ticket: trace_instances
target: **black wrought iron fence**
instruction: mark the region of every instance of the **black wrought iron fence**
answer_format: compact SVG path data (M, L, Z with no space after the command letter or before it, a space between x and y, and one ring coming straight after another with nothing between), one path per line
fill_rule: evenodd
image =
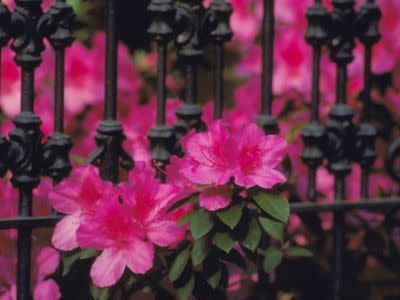
M316 1L307 11L308 27L304 37L313 50L311 118L302 135L305 145L302 158L309 169L308 201L303 203L292 203L291 210L295 214L326 212L334 212L333 292L326 291L334 299L343 299L343 283L346 267L343 260L345 241L345 212L354 209L367 209L396 208L400 206L399 197L370 200L368 192L370 171L376 158L374 143L377 133L371 122L371 70L372 48L380 40L379 23L381 12L374 0L365 0L360 10L355 10L355 0L332 0L333 10L329 12L320 0ZM14 119L15 129L9 133L9 138L0 136L0 172L2 176L10 169L13 175L12 183L19 191L19 215L13 218L0 219L0 229L18 229L17 299L22 300L30 299L31 232L33 228L53 226L61 218L56 215L41 217L32 217L32 190L38 186L41 176L50 176L56 184L68 175L71 169L68 154L72 144L63 131L64 71L64 53L73 42L72 27L74 16L73 9L62 0L57 0L46 13L41 10L41 0L15 0L16 7L11 13L5 4L0 3L0 48L7 47L12 40L11 48L15 51L15 63L22 69L21 100L21 111ZM148 8L153 17L148 32L156 42L158 50L157 95L157 121L148 136L151 143L151 155L158 170L163 170L172 154L180 153L179 140L189 129L204 130L206 126L202 120L202 108L197 102L197 72L207 44L212 44L215 50L214 78L215 120L223 116L224 90L224 45L233 35L228 22L233 9L226 0L216 0L206 9L200 0L152 0ZM117 118L117 35L116 22L118 14L114 0L108 0L106 11L106 73L104 109L104 118L98 127L96 139L97 148L88 160L100 168L103 179L117 183L120 168L132 169L133 161L122 146L124 139L123 129ZM279 125L272 113L273 94L274 40L274 0L264 0L264 16L262 22L262 77L261 84L262 98L259 116L256 121L268 133L279 133ZM44 49L44 38L49 41L54 50L56 59L54 95L54 133L42 144L41 119L33 112L35 94L34 85L35 71L42 61L41 53ZM178 121L172 129L166 125L166 104L167 48L172 41L175 45L179 59L184 66L186 83L184 103L176 112ZM362 121L358 127L353 124L354 111L346 104L347 68L352 59L356 41L364 44L364 84ZM329 114L329 122L321 125L319 115L320 89L320 66L322 47L329 47L331 60L337 66L336 101ZM316 170L325 162L335 178L335 203L316 203ZM352 163L360 164L362 171L360 201L345 201L345 180L350 173ZM400 181L400 170L395 167L395 161L400 153L399 139L391 147L387 157L387 171L395 180ZM163 177L163 173L159 171L158 176Z

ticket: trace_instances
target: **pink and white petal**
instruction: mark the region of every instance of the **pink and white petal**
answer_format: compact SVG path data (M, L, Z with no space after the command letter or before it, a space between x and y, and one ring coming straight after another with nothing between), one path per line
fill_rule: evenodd
M50 203L55 210L64 214L72 214L77 213L81 210L79 205L75 201L76 197L78 197L77 188L72 185L67 183L68 182L63 182L53 190L49 192L48 197Z
M130 244L132 245L124 250L124 254L128 267L133 273L138 274L144 274L151 269L153 265L154 255L154 248L152 243L137 239Z
M265 135L260 127L253 123L245 123L240 129L233 132L232 137L232 143L236 144L236 147L240 149L241 147L246 146L246 147L253 146L259 142L259 141L265 137Z
M260 170L255 174L253 174L249 176L257 185L263 188L268 189L272 188L275 185L281 183L285 183L287 180L285 176L280 172L274 169L265 169L265 168Z
M200 184L215 184L218 179L220 178L224 178L224 176L227 170L223 170L213 166L204 165L200 165L196 163L195 163L191 166L186 167L182 169L181 170L182 174L185 176L190 180L195 183Z
M68 251L72 250L78 247L76 236L76 232L80 224L80 218L75 215L69 215L71 216L66 216L60 221L56 225L53 233L52 242L53 246L59 250Z
M214 211L225 208L230 204L232 196L232 192L230 188L226 186L216 187L207 188L202 191L199 196L199 203L200 207L204 208L210 211Z
M177 225L175 221L169 220L159 220L149 225L146 231L149 238L153 243L159 246L164 247L170 246L176 244L184 238L185 232L184 228Z
M54 249L54 248L49 247L45 247L41 249L36 257L37 275L37 276L36 280L40 281L44 279L47 275L54 273L59 265L60 261L60 257L59 252Z
M227 169L229 170L225 170L219 174L216 178L214 182L214 184L218 186L222 186L228 183L233 176L234 178L234 171L231 169Z
M172 156L170 160L170 164L166 167L167 179L167 183L176 186L181 187L181 188L194 185L191 181L182 174L181 169L187 166L186 159L184 158L180 158L176 156Z
M267 165L268 167L273 168L274 168L280 164L284 159L287 154L288 144L286 140L282 137L277 135L271 135L263 137L264 141L264 142L263 146L265 154L264 156L263 154L263 163Z
M169 184L160 184L158 190L157 195L155 200L156 204L152 210L152 215L157 215L163 212L165 212L171 205L184 198L179 198L179 195L181 195L181 189L173 185Z
M51 279L43 281L41 281L35 286L34 290L33 299L36 300L44 300L42 299L51 300L56 300L61 299L61 293L59 289L59 287L55 281Z
M236 184L243 187L248 188L254 187L256 184L254 180L250 176L243 174L244 173L240 170L236 171L234 176L234 180Z
M87 219L83 221L77 229L76 234L76 240L79 247L84 248L93 248L98 250L102 250L110 247L114 244L112 240L108 239L102 234L103 230L99 224L94 218L90 218L92 219Z
M124 249L112 248L106 248L96 259L91 268L90 275L93 282L96 286L101 287L108 287L113 285L118 282L122 275L126 266L126 261L124 255Z

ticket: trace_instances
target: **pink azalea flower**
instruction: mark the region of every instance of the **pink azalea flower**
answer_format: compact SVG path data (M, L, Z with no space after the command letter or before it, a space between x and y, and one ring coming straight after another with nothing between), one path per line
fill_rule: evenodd
M116 283L122 275L126 266L134 273L142 274L146 272L151 268L154 255L154 249L152 244L144 240L143 232L139 230L124 205L118 202L119 198L118 194L99 203L98 208L94 217L81 224L77 232L78 244L83 248L94 248L102 251L92 266L90 274L93 281L97 286L103 287L112 285Z
M78 244L83 248L94 248L102 251L101 255L95 261L91 269L91 276L94 283L101 287L113 285L118 281L127 266L135 274L144 274L152 267L154 255L154 244L162 247L173 246L183 238L185 232L183 228L178 227L168 211L169 207L176 201L179 190L174 186L167 184L162 184L154 178L154 173L151 168L140 162L129 175L129 182L121 184L121 192L109 197L104 197L103 201L99 202L94 218L86 219L79 228L77 234Z
M287 147L287 143L285 139L276 135L265 135L261 128L253 123L251 123L244 126L232 135L232 142L229 146L234 146L238 148L237 158L238 166L234 173L235 181L238 185L249 188L257 185L266 189L272 188L276 184L285 182L287 180L282 173L276 170L286 156Z
M181 159L176 159L180 167L180 172L189 180L196 184L212 186L203 190L200 195L200 206L213 211L226 207L231 202L232 193L227 185L232 178L237 185L247 188L258 186L269 189L278 183L284 183L286 179L283 174L276 169L285 157L287 144L282 137L271 135L266 137L261 128L251 122L236 130L231 131L223 125L222 120L211 123L207 132L192 134L181 141L186 155Z
M114 194L115 190L111 183L103 181L98 174L97 168L88 164L87 166L75 168L69 177L53 189L49 194L49 200L53 207L58 211L66 215L56 226L54 232L52 241L54 246L59 249L66 251L74 249L78 246L76 239L76 230L83 221L94 215L97 202L104 197Z
M186 152L185 159L188 165L182 171L189 179L198 184L207 184L224 185L233 177L236 184L248 188L253 187L257 185L264 188L270 188L276 184L284 182L286 179L280 172L274 169L282 162L285 156L287 144L283 138L274 135L266 136L261 129L256 125L251 123L244 125L241 129L231 132L224 126L222 121L215 121L210 127L208 132L197 134L188 139L184 147Z
M150 240L157 245L164 247L175 244L182 239L184 233L181 228L177 227L174 220L171 220L168 210L172 204L181 199L180 189L173 185L167 184L163 184L154 178L154 173L151 167L142 163L137 165L133 171L129 175L129 179L128 183L122 183L121 187L123 194L123 198L130 210L135 221L142 229Z

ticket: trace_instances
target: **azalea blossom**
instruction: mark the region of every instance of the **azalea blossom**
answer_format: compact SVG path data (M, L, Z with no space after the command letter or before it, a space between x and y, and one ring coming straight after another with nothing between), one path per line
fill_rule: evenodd
M192 135L183 140L182 144L186 154L176 165L180 166L179 172L195 184L208 185L213 186L203 190L200 195L200 205L209 210L215 210L223 208L229 204L232 193L226 185L230 183L231 179L239 186L246 188L257 186L268 189L279 183L285 182L286 178L277 168L283 160L286 154L287 143L282 137L275 135L265 135L261 128L252 123L247 123L239 129L230 131L221 120L211 124L208 131Z
M75 249L78 245L76 239L76 231L79 226L84 220L93 216L96 210L97 202L104 197L115 194L115 189L111 183L104 181L99 177L97 168L93 166L89 165L88 166L80 167L74 169L69 178L68 178L54 188L49 194L49 199L51 204L57 211L66 215L55 227L52 241L54 246L59 249L66 251Z
M101 287L113 285L120 279L126 267L136 274L144 274L153 266L154 252L154 246L167 247L175 245L184 237L185 229L176 225L175 216L168 212L169 207L180 198L176 198L180 190L172 185L159 183L154 177L154 173L151 168L140 162L129 175L129 182L120 184L120 191L99 201L95 213L92 218L86 218L77 231L77 240L80 248L93 248L103 251L91 267L91 277L94 283Z

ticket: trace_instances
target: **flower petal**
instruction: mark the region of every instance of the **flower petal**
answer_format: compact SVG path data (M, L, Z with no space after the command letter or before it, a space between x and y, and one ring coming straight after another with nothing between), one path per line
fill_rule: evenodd
M153 264L154 256L154 249L153 244L138 239L132 243L130 247L126 249L124 253L126 260L128 268L134 273L139 274L143 274L152 268Z
M54 273L59 265L60 261L60 256L58 252L54 249L50 247L46 247L41 249L36 258L37 274L38 281L43 279L48 275Z
M261 169L256 173L248 176L257 184L257 185L263 188L268 189L272 188L275 185L279 183L283 183L287 181L286 177L280 172L274 169Z
M101 287L107 287L112 285L116 283L121 277L123 273L126 266L126 262L124 258L124 249L110 248L106 248L96 259L91 268L90 275L93 282L96 286Z
M287 150L288 146L287 142L283 137L276 135L268 135L263 138L265 142L264 143L264 151L265 155L263 155L263 163L269 167L274 168L280 164L281 164L285 157L287 153Z
M56 300L61 299L61 294L59 288L59 287L55 281L51 279L43 281L41 281L35 286L34 291L33 299L36 300L44 300L42 299L51 300Z
M183 239L185 232L184 228L177 225L175 221L169 220L160 220L152 223L147 229L147 234L150 240L155 244L162 247L165 247L173 245Z
M48 197L49 201L53 208L62 213L67 214L72 214L80 211L80 207L74 200L77 194L75 187L63 182L58 186L53 189L55 190L50 191Z
M245 175L241 170L237 170L239 171L235 172L235 180L234 180L236 184L243 187L248 188L254 187L256 184L253 179L249 176Z
M199 205L204 208L210 211L215 211L226 207L230 204L232 196L232 192L230 188L227 186L223 186L221 187L211 187L204 190L200 193L199 198Z
M60 250L67 251L73 250L78 247L76 236L76 232L79 226L80 222L80 218L74 214L70 216L66 216L60 221L56 225L54 230L52 240L53 246Z
M86 220L81 224L77 230L76 234L76 238L78 245L82 248L92 248L102 250L112 245L112 241L104 237L104 234L102 234L102 230L99 224L94 220Z

